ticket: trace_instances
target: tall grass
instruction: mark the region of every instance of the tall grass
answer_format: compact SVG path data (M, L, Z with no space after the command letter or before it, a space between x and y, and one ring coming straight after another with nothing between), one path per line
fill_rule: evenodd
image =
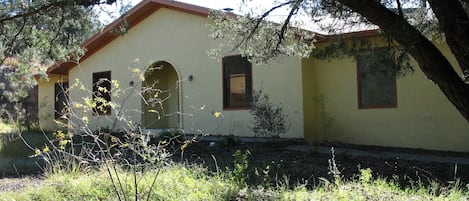
M170 165L163 169L156 181L157 185L150 193L148 200L181 200L182 197L188 200L226 200L235 195L238 190L234 183L224 182L223 177L215 176L210 176L206 169L199 167L189 167L182 165ZM117 200L118 198L113 189L113 185L107 177L105 168L97 170L93 170L85 174L58 174L48 175L43 184L38 187L27 188L20 192L5 192L0 195L0 200ZM154 171L145 171L138 182L139 193L137 196L138 200L147 200L147 195L144 189L149 189L152 183L153 175L157 173ZM129 197L134 198L135 186L129 172L123 170L119 170L120 177L124 178L123 183Z
M288 185L288 181L278 181L276 186L267 187L263 186L249 186L241 185L226 172L213 173L202 167L177 164L171 164L162 169L156 181L157 185L150 193L148 200L283 200L287 201L294 200L396 200L469 200L468 189L457 186L436 189L432 187L420 185L404 188L399 186L397 182L373 177L371 169L364 169L353 181L338 181L328 182L325 178L322 185L317 186L309 190L304 183L292 187ZM112 184L107 177L104 168L81 173L57 173L49 175L45 178L41 185L34 187L30 187L18 192L6 192L0 193L0 200L106 200L117 200ZM152 182L152 175L157 172L149 170L141 174L138 187L140 193L136 196L138 200L147 200L145 189L149 189ZM134 191L134 184L127 171L120 169L121 178L128 178L123 180L124 188L130 196Z
M24 134L12 133L5 133L0 135L0 175L10 175L35 172L38 172L43 162L39 159L30 157L34 155L34 151L30 148L43 147L47 142L45 136L41 133L28 133Z

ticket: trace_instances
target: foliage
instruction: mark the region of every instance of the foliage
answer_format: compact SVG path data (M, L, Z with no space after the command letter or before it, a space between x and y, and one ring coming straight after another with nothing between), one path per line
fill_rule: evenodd
M83 101L76 101L69 97L65 97L64 110L56 112L62 113L60 119L56 121L60 128L54 132L52 137L47 138L47 143L42 146L34 146L34 155L46 161L46 174L71 173L77 173L98 167L102 167L106 169L108 178L113 185L113 191L119 200L126 200L130 199L121 177L117 172L120 167L129 170L127 173L134 173L126 176L132 178L134 182L136 191L141 190L136 182L140 176L135 173L145 170L155 170L161 166L167 156L164 146L159 146L162 144L149 144L149 136L142 133L138 126L133 125L130 119L126 118L122 113L126 108L113 102L100 99L94 99L88 98ZM89 122L89 116L105 106L109 106L113 111L114 117L98 116L98 118L115 118L114 123L119 118L128 126L118 129L117 122L111 126L98 124L92 125ZM108 89L98 89L102 93L111 93L115 97L121 96L124 92L120 89L118 81L112 81L112 91L104 91ZM69 90L85 91L90 94L94 93L86 89L80 81L76 80L68 89L63 89L64 91ZM131 89L131 93L126 96L133 95L136 89ZM122 105L126 104L124 99Z
M357 37L351 37L337 36L335 40L331 41L326 45L311 52L311 56L319 60L326 60L330 61L334 59L341 59L345 57L355 58L366 51L370 51L373 56L375 62L381 62L386 61L387 65L396 76L401 77L412 73L416 70L411 64L409 54L386 35L382 34L388 40L386 45L378 44L363 38ZM390 51L380 51L384 49Z
M28 173L35 173L40 172L40 168L44 165L42 159L31 158L34 153L30 146L35 147L39 147L44 145L47 141L45 136L40 133L26 133L19 135L17 132L5 133L0 134L0 175L14 175Z
M289 24L284 25L280 32L274 23L266 21L262 17L258 19L250 15L240 16L236 18L225 13L213 10L209 15L209 19L212 19L215 23L207 25L211 31L210 37L223 41L218 47L209 51L209 56L216 57L220 54L227 54L225 53L239 48L242 53L247 56L250 61L257 64L267 63L281 55L287 55L303 57L307 57L314 46L312 43L314 34L310 34L299 28Z
M14 132L18 130L17 126L14 124L6 123L2 121L0 121L0 134L10 133Z
M157 134L146 131L137 123L133 120L136 109L138 114L151 111L140 111L136 108L126 107L130 97L142 98L142 104L156 104L162 107L168 98L162 99L152 96L148 98L142 94L158 91L162 91L156 86L142 86L145 77L143 72L138 67L132 70L134 78L141 81L122 89L119 80L107 80L110 78L100 78L90 89L77 78L74 83L70 83L68 88L63 90L72 93L64 99L64 109L60 113L60 120L55 120L59 127L45 145L40 147L35 147L35 155L44 159L46 163L46 173L52 175L67 173L77 174L101 168L105 171L107 178L112 185L110 189L113 193L113 199L122 200L131 200L149 199L152 195L153 190L160 185L157 180L162 169L169 161L169 157L178 150L183 151L193 140L183 138L186 133L182 130L166 130L156 138ZM90 97L79 97L75 100L73 95L78 93L95 94L94 98ZM144 178L153 182L142 186L140 182ZM167 112L156 120L171 115L180 115ZM103 94L110 96L104 99ZM177 82L174 87L179 87Z
M404 200L465 200L469 199L469 193L467 189L456 185L445 188L436 189L419 185L407 188L399 186L396 182L375 177L371 169L361 169L355 180L341 182L337 185L319 185L309 189L301 183L291 187L279 181L277 186L269 188L261 186L248 186L240 185L225 177L221 174L214 174L198 166L188 166L176 164L166 166L161 172L156 181L160 184L160 188L154 188L150 195L149 200L179 200L183 198L190 200L280 200L284 201L297 200ZM118 200L117 195L112 193L112 184L106 177L106 169L99 169L77 174L55 174L49 175L38 185L29 185L23 190L16 192L0 192L0 200L79 200ZM142 178L139 182L139 186L144 189L152 184L151 175L156 173L153 171L142 172ZM134 195L133 180L127 178L123 182L129 195ZM146 194L140 193L136 196L140 201L146 199ZM125 169L118 169L118 174L126 175Z
M29 103L27 97L36 84L35 76L46 77L45 72L46 68L53 65L56 61L63 60L71 60L75 61L84 51L78 46L86 39L98 31L101 26L96 20L97 15L93 10L91 5L101 3L97 0L92 3L89 1L72 1L68 0L60 1L0 1L0 27L0 73L4 79L0 80L1 90L2 91L1 100L9 103L2 106L1 111L2 118L11 122L28 124L32 121L30 111L26 109L37 103Z
M285 133L289 129L289 125L286 121L287 116L284 112L281 104L275 104L271 102L269 95L260 90L253 92L253 101L252 108L249 113L253 116L254 125L252 129L256 136L261 137L279 137L280 134Z
M322 95L318 96L320 97L315 98L316 103L319 105L319 116L321 120L322 131L326 141L328 141L330 136L330 132L331 126L333 119L331 116L331 114L327 111L325 103L325 97Z
M237 187L234 183L226 182L223 177L209 176L208 172L203 168L196 166L191 167L182 165L169 165L159 172L155 170L150 170L139 174L138 186L139 190L136 191L133 179L125 176L129 174L125 169L120 169L116 172L122 180L123 188L130 197L135 197L139 200L179 200L182 198L189 200L227 200L235 195ZM40 186L32 187L20 192L6 192L0 193L0 200L105 200L119 200L117 194L113 193L113 184L107 177L106 169L98 169L79 174L56 174L48 175L46 179ZM140 189L148 189L153 183L154 174L160 174L156 181L159 185L158 188L153 188L148 198L145 191ZM136 196L133 193L138 192Z
M226 42L221 42L220 47L209 53L221 54L221 49L237 50L253 61L270 62L279 57L295 55L305 58L311 56L315 56L320 59L330 59L339 55L354 56L357 51L371 47L367 45L353 41L353 34L343 34L350 32L375 30L379 28L379 32L388 44L370 44L372 48L389 48L390 58L394 58L396 66L390 66L398 75L414 71L409 62L412 55L425 75L434 82L464 117L469 121L469 100L464 97L469 97L469 87L467 83L469 60L469 39L464 36L469 29L469 25L463 22L469 21L469 7L467 1L457 0L446 3L436 0L428 0L424 1L416 0L340 0L336 1L322 0L305 1L301 0L276 1L265 10L259 9L248 11L242 16L218 12L214 12L210 15L214 22L210 25L211 37L215 39L226 39ZM445 40L458 65L452 64L436 45L441 39ZM321 48L313 49L316 41L324 44ZM324 34L317 34L299 29L300 27ZM247 7L253 0L247 0L242 7ZM458 73L455 69L460 69L462 73Z
M248 172L247 174L248 166L248 155L251 154L247 151L244 152L244 153L240 150L236 150L236 151L233 155L233 170L230 171L230 175L232 180L237 184L240 186L244 186L247 185L246 180L247 182Z

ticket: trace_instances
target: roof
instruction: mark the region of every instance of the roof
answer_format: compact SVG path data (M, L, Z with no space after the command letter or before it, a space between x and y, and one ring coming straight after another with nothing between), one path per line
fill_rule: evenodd
M70 61L62 61L52 66L47 70L47 74L68 74L68 71L82 62L99 50L104 47L115 39L119 37L119 34L113 33L114 28L118 27L125 22L128 29L132 28L149 16L161 8L166 8L188 13L204 17L208 16L210 9L208 8L180 2L172 0L142 0L140 3L133 7L130 11L108 25L101 31L82 43L81 48L85 49L85 54L80 58L78 62ZM346 37L358 36L367 37L378 35L379 30L368 30L366 31L361 31L342 34ZM325 35L317 34L319 37L318 42L323 42L333 40L338 37L335 35Z
M127 23L129 29L133 27L139 23L159 9L162 8L166 8L180 11L204 17L208 16L210 10L211 9L194 5L171 0L143 0L120 18L114 21L105 27L104 30L96 34L84 42L80 47L86 50L85 54L78 60L80 62L84 61L96 52L120 36L117 34L113 33L113 29L123 23ZM68 74L69 70L76 66L78 62L66 61L62 61L49 68L47 72L49 74Z

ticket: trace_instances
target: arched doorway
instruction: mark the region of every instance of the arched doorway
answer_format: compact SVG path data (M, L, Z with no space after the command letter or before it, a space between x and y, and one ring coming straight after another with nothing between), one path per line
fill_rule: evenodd
M180 105L179 104L179 92L180 88L178 82L178 75L174 67L170 63L163 61L159 61L149 66L144 75L144 81L142 81L142 124L143 128L150 129L162 129L179 128L180 123L179 112Z

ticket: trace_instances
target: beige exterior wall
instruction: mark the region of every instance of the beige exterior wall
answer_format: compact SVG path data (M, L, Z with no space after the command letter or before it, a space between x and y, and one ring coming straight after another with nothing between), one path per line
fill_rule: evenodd
M132 76L132 69L139 68L143 73L150 64L160 61L169 62L176 70L180 81L180 101L181 123L185 131L189 133L207 133L218 135L254 136L251 131L252 119L248 110L223 110L222 67L221 60L210 59L205 52L219 43L209 38L206 18L168 9L162 8L131 29L125 36L119 37L71 70L69 75L72 85L75 80L80 80L86 90L72 89L70 96L73 101L81 101L85 98L91 99L92 73L111 70L111 79L120 81L121 90L129 87L131 81L136 86L140 86L140 78ZM303 138L303 121L301 71L301 60L297 58L285 58L269 66L253 66L253 87L255 91L261 88L270 95L273 102L282 103L288 116L287 122L292 125L287 133L281 137L296 138ZM115 98L113 93L112 101L120 103L129 95L123 106L127 110L123 113L136 124L141 122L141 97L135 94L129 94L132 90L127 90ZM90 111L83 115L88 118L92 127L98 124L102 127L112 127L114 111L112 116L93 116ZM123 130L128 128L123 121L118 123L118 129ZM219 112L223 113L217 119L213 114ZM194 77L192 81L187 80L190 74Z
M313 142L321 142L325 137L322 132L318 105L312 99L322 94L325 98L326 111L334 118L331 125L329 140L345 143L397 147L415 148L450 151L469 151L469 125L434 83L425 77L418 67L414 73L397 79L397 108L363 109L358 109L357 86L357 67L354 58L346 58L332 61L316 61L309 59L304 61L304 83L305 127L305 138ZM446 55L450 55L447 47L442 44L437 45ZM449 56L451 62L455 63L455 59ZM412 61L412 65L417 66L415 61Z
M68 76L58 75L49 75L48 79L42 79L38 80L38 109L39 125L41 129L48 131L55 131L58 127L54 121L55 115L54 111L55 103L55 83L62 82L68 82Z

